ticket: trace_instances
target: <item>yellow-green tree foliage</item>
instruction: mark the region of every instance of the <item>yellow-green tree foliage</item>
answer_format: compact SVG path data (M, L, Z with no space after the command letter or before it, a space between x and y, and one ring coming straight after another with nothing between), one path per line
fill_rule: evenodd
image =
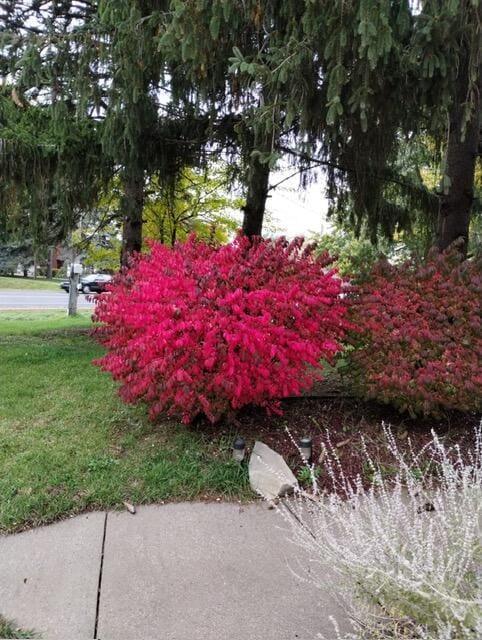
M173 188L160 186L157 178L153 178L147 191L143 217L143 240L150 239L173 245L177 241L184 241L190 233L195 232L202 239L226 242L239 225L233 215L235 210L239 210L243 203L242 199L232 196L228 192L228 178L224 170L216 168L206 172L188 168L181 170L180 176Z

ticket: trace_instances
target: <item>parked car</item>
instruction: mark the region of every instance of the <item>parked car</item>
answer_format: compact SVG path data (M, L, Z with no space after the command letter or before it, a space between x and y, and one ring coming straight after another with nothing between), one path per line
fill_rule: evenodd
M84 294L95 293L100 293L104 291L106 286L112 279L112 275L106 274L95 273L80 278L78 285L78 290ZM70 286L70 280L65 280L60 283L60 287L67 292L69 292Z
M60 288L67 292L68 293L70 289L70 282L67 278L66 280L64 280L59 284ZM78 285L78 289L80 292L80 281Z

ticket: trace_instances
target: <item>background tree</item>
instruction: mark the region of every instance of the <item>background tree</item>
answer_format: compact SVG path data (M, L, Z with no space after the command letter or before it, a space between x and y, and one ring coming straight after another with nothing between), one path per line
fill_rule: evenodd
M173 188L180 171L187 166L203 166L212 153L224 153L239 161L246 197L243 229L249 235L261 233L271 170L283 154L309 179L309 170L315 166L325 167L333 215L373 241L422 226L435 230L435 241L441 249L459 235L467 242L472 207L475 158L479 145L481 8L479 0L389 0L325 0L272 2L265 0L133 0L77 0L46 2L2 2L2 42L0 60L4 75L13 81L17 101L23 105L24 97L48 109L56 130L55 149L65 149L73 116L76 127L95 128L105 164L118 174L123 188L118 212L123 224L123 259L142 244L142 208L146 196L147 178L156 174L163 189ZM428 136L435 141L442 168L442 181L434 191L421 180L417 154L411 150ZM76 157L71 160L77 172L83 163Z
M173 188L160 185L157 175L146 178L146 187L142 219L144 240L153 239L165 244L173 245L177 240L185 241L190 233L195 232L199 238L207 240L211 239L222 243L227 241L235 232L239 225L232 213L243 205L243 200L229 193L230 177L226 167L219 165L213 166L208 170L198 170L187 168L182 170ZM122 228L118 215L119 206L123 195L121 178L115 177L103 192L96 206L84 214L78 227L72 235L71 241L77 255L81 255L84 266L92 270L113 272L118 269L122 247Z
M185 240L190 233L195 232L203 240L213 239L225 243L238 227L238 222L233 216L234 209L240 209L243 203L242 199L228 195L229 176L224 168L212 168L206 171L202 171L186 168L181 172L173 190L164 190L155 177L150 183L144 209L144 237L157 240L164 244L174 245L177 240Z
M290 29L290 24L302 17L302 5L293 3L279 4L269 2L202 0L193 4L174 0L169 3L169 12L151 16L163 32L158 45L165 53L172 89L173 101L183 109L188 105L207 113L211 121L221 120L232 125L234 135L230 149L236 156L242 167L242 181L245 191L243 230L247 236L261 235L269 184L270 170L275 166L280 153L280 142L291 132L291 124L283 111L284 95L282 100L278 93L285 88L274 83L271 71L254 79L249 74L256 70L252 60L269 58ZM312 62L305 56L305 61L310 68Z
M410 229L414 211L422 206L429 227L436 228L433 240L442 250L459 236L464 238L466 250L473 196L474 168L479 133L480 91L480 2L468 0L420 2L416 13L409 2L382 3L365 0L357 2L331 2L331 17L326 23L330 30L322 41L324 49L315 48L322 61L321 72L328 81L326 123L335 127L327 127L323 138L330 160L336 164L328 173L332 195L336 198L335 209L342 214L344 202L351 200L354 227L357 231L364 222L374 238L380 233L389 236L397 231ZM419 132L428 132L442 149L442 183L436 191L428 193L419 180L410 179L396 171L401 149ZM417 173L420 166L413 157L412 166ZM447 117L451 123L447 134Z
M24 275L27 276L27 272L29 267L34 264L34 256L32 246L28 244L13 243L9 244L2 243L0 246L0 275L15 275L17 268L21 265Z
M182 117L170 111L170 106L161 104L162 83L160 79L163 63L152 24L144 18L158 8L160 3L145 1L70 0L66 2L8 2L2 4L0 18L3 28L0 63L4 77L11 78L17 95L25 95L48 113L56 133L55 139L50 141L53 153L70 148L70 120L76 127L93 128L99 134L91 148L110 170L108 178L118 175L123 188L117 213L123 224L123 264L130 252L140 250L142 238L142 214L147 177L156 173L163 184L174 184L178 170L199 155L200 145L189 140L206 126L190 113ZM75 146L71 146L70 165L60 167L67 172L74 168L81 173L77 188L92 192L88 173L82 174L83 156Z
M121 234L118 225L112 224L103 227L100 231L90 228L83 231L76 239L79 252L83 252L83 265L94 272L102 272L113 273L118 271L122 247Z
M82 212L92 206L109 170L100 152L99 133L94 122L78 121L67 111L63 111L62 121L53 118L50 108L41 104L32 104L14 88L6 86L0 92L0 109L1 135L0 170L2 178L0 185L0 241L4 244L26 244L30 246L36 263L42 259L47 260L48 249L65 239L78 220ZM62 124L62 132L57 128Z
M266 181L257 163L274 161L280 152L286 153L303 168L316 164L326 167L333 214L349 222L358 234L365 228L372 240L411 228L415 211L422 210L432 226L437 226L435 240L442 249L457 236L467 239L472 197L474 158L477 151L480 83L480 2L476 0L437 0L415 4L405 0L345 0L271 3L258 0L203 1L190 3L171 0L166 29L159 45L178 52L173 78L179 69L197 90L199 99L219 109L239 114L252 138L249 177L265 193ZM427 132L440 144L445 143L443 178L440 193L430 191L419 179L410 179L419 171L415 164L410 176L399 174L400 149L421 132ZM270 138L269 148L256 143ZM447 117L452 122L447 136ZM288 143L281 136L289 132Z

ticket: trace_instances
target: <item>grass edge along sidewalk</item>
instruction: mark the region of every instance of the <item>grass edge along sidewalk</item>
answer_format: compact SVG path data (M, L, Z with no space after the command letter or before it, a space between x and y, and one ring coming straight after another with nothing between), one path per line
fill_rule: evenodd
M206 436L171 420L155 424L148 422L144 407L125 406L116 395L115 385L110 378L92 365L92 360L101 355L102 349L89 335L90 322L88 314L68 319L62 313L0 313L0 377L2 384L0 409L0 532L7 533L46 523L88 510L122 507L124 501L136 504L175 500L206 499L222 496L229 499L245 499L251 497L246 469L231 459L232 432L220 432L217 437Z
M36 638L40 637L36 633L30 630L24 630L16 627L15 623L6 619L0 614L0 637L2 640L7 639L13 639Z

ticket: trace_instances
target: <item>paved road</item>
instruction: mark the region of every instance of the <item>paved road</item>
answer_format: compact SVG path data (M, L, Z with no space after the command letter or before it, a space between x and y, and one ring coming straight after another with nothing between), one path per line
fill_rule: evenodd
M312 565L301 550L288 542L282 517L260 505L182 503L140 508L135 516L128 513L91 513L50 526L0 538L0 608L3 615L25 628L33 628L48 640L101 638L105 640L149 639L180 640L314 640L320 632L329 639L335 637L328 615L335 615L343 627L347 625L343 613L326 592L298 579L294 574Z
M59 292L44 290L12 290L0 290L0 310L43 309L67 309L68 299L68 294L60 290ZM79 294L78 301L78 307L81 309L88 309L93 307L93 302L88 302L84 294Z

